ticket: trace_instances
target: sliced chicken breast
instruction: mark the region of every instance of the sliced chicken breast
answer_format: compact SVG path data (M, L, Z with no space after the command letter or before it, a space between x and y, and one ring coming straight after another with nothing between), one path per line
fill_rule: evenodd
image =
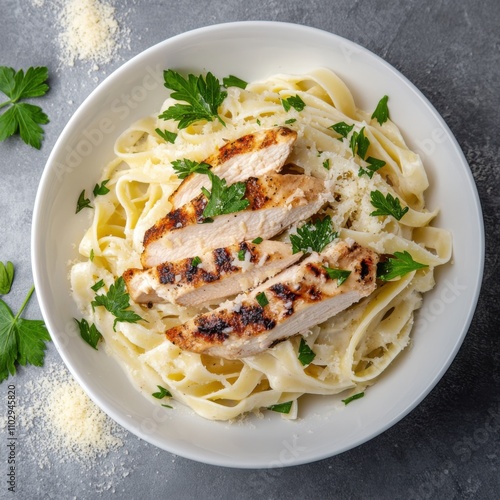
M267 281L247 294L243 294L210 312L202 314L183 324L166 331L166 337L181 349L231 359L238 359L257 354L271 347L275 342L280 341L327 320L373 292L376 286L376 267L378 260L378 254L355 243L351 246L344 242L330 244L321 254L314 253L300 263L289 268ZM351 271L346 280L340 286L337 279L330 277L325 267Z
M173 262L167 262L149 269L128 269L123 275L130 296L135 302L144 303L172 302L183 306L198 306L205 303L213 303L254 287L299 260L303 253L292 254L291 245L277 241L265 240L257 244L247 241L224 248L218 248L206 254L199 256L199 263L193 263L193 257Z
M268 240L295 222L308 218L319 210L329 195L322 180L308 176L287 174L287 175L274 174L256 178L252 177L245 181L246 188L244 197L250 202L244 211L214 217L213 222L205 223L203 212L208 199L202 194L187 204L169 213L146 232L143 241L144 249L141 259L142 267L147 268L159 265L166 262L199 255L211 249L232 245L245 240L252 240L257 237Z
M265 130L246 135L228 143L219 149L217 153L203 161L210 165L213 173L227 181L228 185L244 180L250 177L259 177L266 174L279 171L289 156L297 136L297 132L285 127L278 127L271 129ZM194 173L186 177L169 199L175 209L187 203L199 195L202 187L209 188L210 182L206 175Z

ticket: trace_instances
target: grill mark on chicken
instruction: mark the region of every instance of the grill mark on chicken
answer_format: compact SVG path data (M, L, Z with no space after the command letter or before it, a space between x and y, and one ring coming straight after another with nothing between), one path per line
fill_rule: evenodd
M350 246L344 241L329 245L321 254L313 254L301 263L289 268L248 293L239 296L237 300L225 304L210 313L201 314L184 324L170 329L165 332L168 339L183 349L232 359L236 359L256 354L300 331L321 323L373 292L376 286L376 267L379 257L374 252L355 243ZM324 265L348 270L352 272L344 283L339 286L336 279L332 279L323 268ZM269 303L263 307L258 304L257 295L264 292ZM211 330L206 327L211 324Z
M281 169L290 153L297 136L296 132L286 127L276 127L271 129L258 131L239 138L224 145L214 154L202 161L209 165L213 173L226 180L231 184L252 176L260 176L272 172L276 172ZM202 174L193 173L186 177L169 199L175 209L185 204L198 195L202 187L208 187L209 183L208 179Z

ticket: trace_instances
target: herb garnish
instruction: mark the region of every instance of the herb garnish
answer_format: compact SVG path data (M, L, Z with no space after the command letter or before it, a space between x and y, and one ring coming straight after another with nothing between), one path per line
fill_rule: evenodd
M125 282L122 276L116 279L114 284L111 285L107 294L96 295L94 300L91 303L93 309L97 306L104 306L109 312L115 316L113 327L114 331L117 322L124 322L135 323L143 319L133 311L128 309L130 305L129 302L130 298L128 293L125 292Z
M267 297L264 292L259 292L261 293L257 294L256 299L258 303L261 307L265 307L266 306L269 304Z
M293 402L294 401L289 401L287 402L274 404L268 407L267 408L267 409L280 413L287 414L290 412Z
M288 125L288 124L292 124L296 122L297 120L296 118L293 118L286 120L284 123Z
M300 112L304 109L306 105L299 95L294 95L296 96L290 96L289 98L285 99L281 99L281 102L286 112L287 112L293 107L296 111Z
M86 342L93 348L98 351L97 346L98 342L102 339L102 335L94 324L90 325L84 318L80 321L74 318L79 328L82 339Z
M371 179L376 171L386 165L385 161L369 156L366 160L368 164L367 168L360 167L358 172L358 176L361 177L364 173Z
M300 251L309 252L313 251L320 252L330 243L338 237L338 233L333 229L330 215L318 220L313 223L309 222L297 229L297 234L291 234L290 238L293 254L300 252Z
M217 118L221 124L226 125L218 113L218 109L227 95L227 92L221 90L221 85L219 81L212 73L208 72L205 78L191 74L186 79L174 70L169 69L164 72L164 87L174 91L170 94L173 99L185 102L187 104L182 104L178 103L170 107L161 114L158 118L166 120L171 119L178 121L178 128L182 129L186 128L193 123L201 120L212 121Z
M22 365L31 364L37 366L43 365L46 346L45 342L51 340L43 320L28 320L20 317L34 292L34 286L32 286L27 295L21 307L15 316L7 304L0 298L0 383L16 372L16 364ZM2 265L6 271L6 281L2 283L2 292L8 293L14 280L14 270L7 262L6 266Z
M199 256L195 256L191 261L191 266L193 267L197 267L202 261L200 257Z
M252 239L252 243L256 244L260 244L263 240L263 238L259 237L255 238L253 241Z
M331 129L341 135L340 141L342 141L342 138L347 138L348 134L351 132L354 127L354 125L348 125L347 123L343 122L339 122L335 124L334 124L327 128Z
M330 159L325 159L327 160L324 160L322 164L323 166L326 170L330 170Z
M370 143L369 139L364 135L365 126L364 128L363 126L359 132L355 131L352 133L350 141L350 147L352 151L353 156L357 154L361 159L365 159L365 157Z
M103 279L102 279L98 281L90 288L95 292L96 292L100 289L105 286L104 281Z
M207 197L208 201L203 212L203 216L210 218L219 215L228 214L244 210L249 206L249 201L243 198L246 190L246 184L243 182L237 182L229 186L226 185L226 180L221 178L209 171L207 173L212 183L211 192L203 187L202 192Z
M170 391L159 385L157 385L159 392L156 392L152 394L153 397L157 399L162 399L165 397L172 397L172 395L170 392Z
M98 196L99 195L104 195L108 193L110 191L106 186L110 179L105 179L107 180L102 181L101 185L97 184L95 186L93 190L93 193L94 197Z
M5 264L0 261L0 294L3 295L8 294L11 288L14 277L14 265L9 261Z
M0 90L10 99L0 103L0 108L11 105L0 117L0 142L15 134L19 133L23 141L36 149L40 149L44 132L40 125L48 123L49 119L40 107L32 104L18 102L18 100L43 96L50 87L45 83L48 78L48 67L30 67L24 75L23 69L16 72L12 67L0 66Z
M247 82L233 75L229 75L228 77L224 77L223 80L223 86L227 88L233 86L233 87L237 87L243 89L245 89L248 84Z
M303 366L309 365L314 359L316 355L309 346L303 337L302 337L300 342L298 354L298 359Z
M75 213L78 213L85 208L93 208L90 203L90 199L86 198L85 197L85 190L83 190L80 194L77 202L76 211Z
M177 133L166 130L162 130L156 127L155 131L157 134L167 142L174 144L178 134Z
M377 278L386 281L402 276L412 271L428 267L428 265L414 261L410 253L406 251L402 252L395 252L394 257L390 257L386 262L380 262L377 266Z
M342 400L342 402L346 405L355 400L364 397L365 393L363 392L361 392L353 395L347 398Z
M371 117L372 119L375 118L381 126L385 122L386 122L389 117L389 112L387 104L388 100L388 96L386 95L381 98L376 107Z
M194 173L207 174L210 170L211 166L209 164L202 162L200 163L196 161L191 160L184 158L185 159L176 160L172 161L172 166L178 177L178 178L182 180Z
M239 261L243 261L245 260L246 250L244 249L240 249L237 254L238 258Z
M385 197L380 191L376 190L370 193L371 203L377 210L370 213L371 216L375 216L392 215L395 219L399 221L408 211L409 207L402 208L399 198L392 196L389 192Z
M337 281L337 285L340 286L345 282L351 273L351 271L349 270L345 270L333 268L328 268L330 267L323 266L323 267L326 271L330 279L336 279Z

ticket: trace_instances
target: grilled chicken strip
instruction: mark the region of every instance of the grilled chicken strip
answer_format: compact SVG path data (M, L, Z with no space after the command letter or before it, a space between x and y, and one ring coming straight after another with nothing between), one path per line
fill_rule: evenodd
M204 223L203 211L207 203L207 198L202 194L187 204L169 213L146 232L143 241L144 249L141 259L142 267L147 268L166 262L199 255L211 249L227 246L246 240L252 240L258 237L269 239L279 233L294 222L308 218L319 210L327 198L327 191L322 180L308 176L288 174L284 175L274 174L256 178L252 177L245 181L246 189L244 197L249 201L248 207L243 211L214 217L212 223Z
M267 281L249 293L240 295L233 301L229 301L213 311L199 315L185 323L166 331L166 337L181 349L231 359L238 359L257 354L265 350L277 342L323 322L372 293L376 286L376 267L379 257L374 252L355 243L350 247L345 241L335 244L331 244L320 254L315 253ZM338 280L329 276L325 267L352 271L345 282L339 285Z
M130 296L136 303L161 302L170 302L185 306L198 306L204 303L219 301L253 287L296 262L303 253L292 254L292 249L289 244L277 241L265 240L258 244L246 241L224 248L218 248L198 258L202 261L197 265L193 265L193 258L188 258L173 262L167 262L149 269L128 269L123 275Z
M218 150L218 152L203 161L210 165L213 173L220 177L225 179L228 185L244 180L250 177L259 177L266 174L279 171L284 164L297 137L297 132L285 127L277 127L272 129L260 131L246 135L226 144ZM194 173L186 177L169 199L175 209L187 203L196 197L200 192L202 187L209 188L210 182L206 175Z

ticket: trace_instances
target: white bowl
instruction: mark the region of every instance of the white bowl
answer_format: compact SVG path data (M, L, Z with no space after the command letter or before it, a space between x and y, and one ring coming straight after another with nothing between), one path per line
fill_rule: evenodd
M94 402L116 421L134 434L159 447L179 455L207 463L233 467L260 468L306 463L334 455L367 441L396 423L417 405L441 378L456 354L469 327L479 294L484 258L484 232L478 196L468 165L449 128L424 96L394 68L362 47L335 35L307 27L275 22L240 22L207 27L176 36L147 50L122 66L97 87L69 121L51 153L38 190L33 217L32 256L35 284L42 313L59 353L72 373ZM85 217L75 216L75 203L82 188L90 189L100 177L103 166L112 159L114 142L118 134L139 118L157 111L168 93L162 84L162 70L168 68L195 73L210 71L220 77L233 74L248 81L278 73L303 73L318 67L330 67L345 81L353 93L358 107L371 110L382 95L389 94L391 115L412 148L421 154L429 175L428 206L442 208L436 224L452 231L454 242L453 263L438 270L436 288L426 295L413 336L413 345L363 398L338 411L328 397L311 397L297 422L290 422L271 412L262 419L250 418L240 423L230 424L205 420L178 405L176 411L168 411L151 403L135 390L120 367L101 350L97 352L89 348L75 332L73 317L80 317L70 295L67 262L77 257L75 243L79 241L88 223Z

